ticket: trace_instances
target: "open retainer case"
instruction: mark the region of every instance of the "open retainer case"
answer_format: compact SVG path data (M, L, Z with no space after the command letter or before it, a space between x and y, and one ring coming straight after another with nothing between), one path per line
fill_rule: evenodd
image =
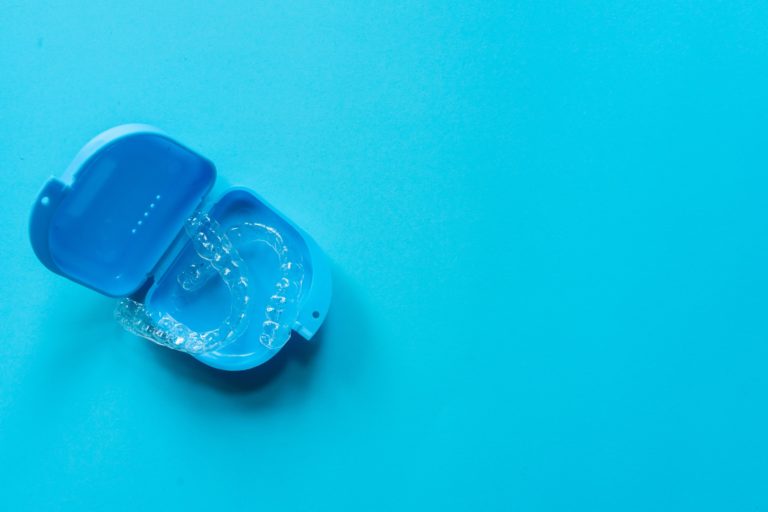
M122 125L98 135L81 150L62 177L49 179L39 194L31 214L30 235L35 254L48 269L103 294L119 298L114 317L127 330L161 345L190 354L207 365L224 370L244 370L260 365L273 357L295 332L309 341L325 318L331 298L331 273L325 254L307 234L248 188L230 188L211 203L208 198L216 180L215 165L154 127L145 125Z

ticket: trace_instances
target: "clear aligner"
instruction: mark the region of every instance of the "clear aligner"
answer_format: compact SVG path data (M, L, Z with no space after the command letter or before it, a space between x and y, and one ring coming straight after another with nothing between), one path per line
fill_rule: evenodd
M298 316L298 302L304 278L304 270L301 258L298 254L292 254L280 233L272 227L259 223L246 222L228 229L226 237L236 248L255 243L264 243L274 251L278 258L280 275L275 285L273 294L268 300L264 312L265 318L262 324L262 331L259 337L260 343L270 349L279 349L289 340L291 328ZM200 289L217 271L208 260L202 263L191 265L178 276L178 283L184 290L193 291Z
M298 302L304 277L304 270L300 256L292 254L278 231L271 227L260 223L246 223L230 228L225 234L218 223L205 214L197 213L187 220L185 228L193 243L194 248L203 261L190 266L179 275L177 280L182 289L188 292L197 291L218 273L229 290L232 300L230 313L220 326L209 331L197 332L165 313L157 322L148 312L143 304L132 299L122 299L115 310L115 315L120 324L129 331L156 343L178 350L195 354L221 349L236 340L247 328L249 319L248 307L249 303L247 269L236 248L253 243L264 243L274 251L278 258L280 269L280 276L264 310L265 317L259 337L260 343L270 349L280 349L290 337L292 326L298 316Z
M249 318L248 307L249 303L247 269L243 260L217 222L206 214L198 212L187 220L185 230L190 238L197 253L205 262L206 271L210 271L209 277L218 273L229 290L232 299L230 312L220 326L211 330L199 332L174 319L171 315L165 314L157 321L149 314L143 304L132 299L127 298L120 301L115 311L115 317L126 330L164 346L189 353L196 354L223 348L238 338L247 328Z

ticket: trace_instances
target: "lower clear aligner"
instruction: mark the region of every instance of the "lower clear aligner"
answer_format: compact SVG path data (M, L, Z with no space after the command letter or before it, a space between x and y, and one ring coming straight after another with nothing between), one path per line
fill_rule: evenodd
M301 291L304 275L303 265L300 257L291 253L282 236L277 230L265 224L246 222L224 231L217 222L204 213L196 213L186 221L185 230L202 262L191 265L177 276L178 283L185 292L194 292L200 289L213 277L218 274L229 290L231 298L230 312L220 326L211 330L199 332L174 319L170 314L164 314L156 322L142 303L129 298L121 300L115 310L115 317L126 330L163 346L193 354L198 354L222 349L236 340L247 330L252 315L249 306L250 298L248 294L248 269L236 248L255 243L264 243L274 251L278 258L281 273L265 308L259 342L268 349L277 350L289 340L292 326L298 316L298 301Z

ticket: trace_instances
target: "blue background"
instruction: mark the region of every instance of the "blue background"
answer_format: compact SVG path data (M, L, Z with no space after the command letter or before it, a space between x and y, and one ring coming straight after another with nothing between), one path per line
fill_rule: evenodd
M768 204L768 99L768 5L763 2L272 2L212 3L190 7L187 2L0 2L0 224L3 228L0 360L0 510L210 510L217 506L255 510L768 510L768 344ZM312 234L333 259L336 296L318 345L291 344L272 364L247 374L224 374L121 332L111 318L112 301L47 272L35 259L27 239L27 214L38 189L49 175L60 173L83 144L99 131L124 122L153 123L215 161L222 176L257 190Z

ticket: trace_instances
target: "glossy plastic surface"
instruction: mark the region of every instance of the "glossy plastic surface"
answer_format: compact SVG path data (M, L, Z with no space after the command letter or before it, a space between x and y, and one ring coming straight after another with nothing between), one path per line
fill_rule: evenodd
M30 231L33 247L38 256L51 270L110 296L132 295L142 287L189 217L212 187L216 174L212 163L166 136L156 129L145 125L124 125L105 132L94 139L79 153L66 173L60 178L51 178L40 194L33 209Z

